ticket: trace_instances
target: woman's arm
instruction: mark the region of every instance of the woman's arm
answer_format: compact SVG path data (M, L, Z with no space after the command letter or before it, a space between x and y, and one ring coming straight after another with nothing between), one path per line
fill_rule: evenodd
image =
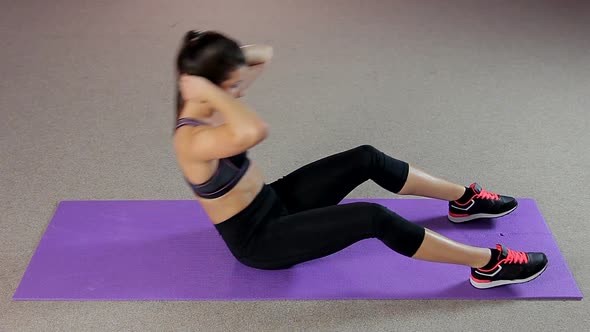
M253 45L245 45L241 47L242 50L246 58L246 62L248 66L253 66L262 64L270 62L273 56L273 48L268 45L255 44Z
M241 47L244 54L246 58L246 62L249 67L247 72L243 76L243 81L241 85L241 91L246 90L261 73L265 66L269 63L273 56L273 48L268 45L246 45Z
M191 144L192 155L202 160L209 160L222 158L234 155L244 151L264 140L268 134L268 126L253 110L230 95L220 88L204 78L196 76L182 75L180 79L180 88L186 103L184 107L190 107L205 102L209 104L223 115L225 123L217 127L211 128L204 127L194 132Z

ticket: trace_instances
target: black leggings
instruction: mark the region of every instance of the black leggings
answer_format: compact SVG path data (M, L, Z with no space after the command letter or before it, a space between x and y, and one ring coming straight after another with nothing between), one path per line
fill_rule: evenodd
M344 198L357 186L370 179L385 189L395 193L399 192L406 182L409 170L409 164L390 157L368 144L357 148L327 157L303 167L265 187L248 207L228 220L215 226L235 257L245 265L261 269L284 269L303 262L333 254L363 239L376 238L395 251L406 256L413 256L421 245L425 234L424 228L408 221L379 204L361 202L337 205Z

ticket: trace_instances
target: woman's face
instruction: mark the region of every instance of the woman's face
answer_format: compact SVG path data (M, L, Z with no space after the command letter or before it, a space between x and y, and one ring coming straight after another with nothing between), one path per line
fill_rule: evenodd
M243 96L243 90L242 88L244 75L247 70L247 66L242 66L235 70L230 73L228 79L221 83L221 88L231 95L235 98L239 98Z

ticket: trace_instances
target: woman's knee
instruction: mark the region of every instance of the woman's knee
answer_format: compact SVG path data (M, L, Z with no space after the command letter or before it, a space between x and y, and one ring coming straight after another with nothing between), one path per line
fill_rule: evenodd
M357 147L353 149L354 152L360 156L371 156L381 152L380 151L372 145L365 144Z
M380 204L376 203L367 203L371 212L373 222L378 226L385 225L393 224L397 226L410 221L407 221L386 207Z
M364 171L369 175L379 157L380 151L374 147L370 145L362 145L350 150L350 162L357 164L359 169Z
M401 254L409 257L413 256L421 245L424 238L425 232L424 227L411 222L400 216L394 212L383 206L378 204L373 204L371 208L373 215L373 223L376 237L385 243L390 248Z

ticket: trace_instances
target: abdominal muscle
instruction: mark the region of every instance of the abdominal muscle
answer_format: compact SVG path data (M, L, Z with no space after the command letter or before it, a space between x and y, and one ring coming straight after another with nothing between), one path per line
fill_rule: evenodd
M263 176L261 171L255 163L251 161L249 168L244 175L239 181L234 188L224 195L220 197L212 199L203 198L196 196L196 197L211 220L214 224L218 224L232 217L247 207L251 203L261 190L264 184ZM189 174L185 174L185 175L190 182Z

